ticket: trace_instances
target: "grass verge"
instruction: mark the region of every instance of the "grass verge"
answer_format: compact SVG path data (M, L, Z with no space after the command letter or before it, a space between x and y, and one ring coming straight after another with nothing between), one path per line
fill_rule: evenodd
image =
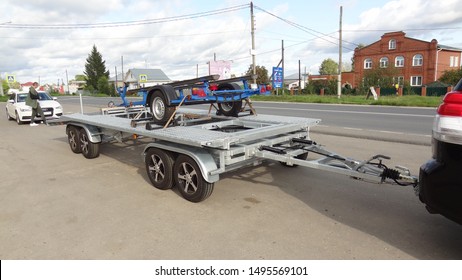
M437 107L441 102L443 97L434 97L430 96L424 97L415 95L397 96L382 96L375 100L371 97L367 99L365 96L356 96L344 95L339 98L336 96L332 96L324 95L326 96L314 95L261 95L257 96L253 96L251 100L258 101L290 102L309 103L341 104L371 105L394 106L404 106L427 107Z

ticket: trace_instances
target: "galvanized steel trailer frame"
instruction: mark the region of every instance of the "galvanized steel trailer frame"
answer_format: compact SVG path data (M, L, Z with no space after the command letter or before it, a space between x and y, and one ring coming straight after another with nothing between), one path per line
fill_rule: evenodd
M133 135L147 137L153 140L146 145L142 154L148 176L155 187L161 189L169 189L176 185L184 198L190 201L200 202L212 194L214 183L219 180L221 174L247 166L257 165L266 160L278 161L287 166L302 166L336 173L376 183L393 183L417 186L417 179L405 168L388 169L381 161L389 157L377 155L363 161L348 158L326 149L310 139L309 134L310 127L319 124L319 119L264 115L250 115L238 117L212 116L206 110L189 109L180 108L176 114L175 124L166 128L153 124L148 125L151 129L138 125L131 117L133 113L119 113L115 115L93 115L75 114L63 116L60 122L67 124L66 131L71 149L76 153L82 153L87 159L99 156L99 145L104 142L117 141L121 142ZM321 155L313 159L306 157L310 153Z

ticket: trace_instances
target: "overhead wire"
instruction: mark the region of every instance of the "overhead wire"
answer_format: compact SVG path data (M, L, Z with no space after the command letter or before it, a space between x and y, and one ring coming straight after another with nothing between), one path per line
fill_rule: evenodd
M6 23L0 24L0 28L27 29L76 29L99 28L108 28L141 25L155 24L169 22L192 19L231 12L232 12L248 8L251 4L245 4L243 5L236 6L204 12L203 12L179 16L170 17L155 19L150 19L134 21L109 22L103 23L94 23L72 24L22 24Z

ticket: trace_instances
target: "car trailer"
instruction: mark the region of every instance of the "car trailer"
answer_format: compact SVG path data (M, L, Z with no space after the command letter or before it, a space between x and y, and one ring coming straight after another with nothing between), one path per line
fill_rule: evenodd
M118 107L146 106L150 108L152 115L153 122L160 124L165 124L171 119L177 106L188 105L209 104L217 109L217 114L236 117L248 104L249 110L253 110L249 101L251 96L259 94L267 94L270 86L258 86L255 84L249 84L248 80L253 79L252 75L219 80L220 75L210 75L191 79L172 82L160 85L130 89L125 82L123 87L116 89L123 101ZM143 96L141 101L129 101L126 95L134 95ZM108 103L108 107L113 107L115 103L112 101Z
M201 110L188 107L177 108L168 126L153 123L150 108L142 107L135 107L116 112L108 110L101 114L78 114L64 115L59 122L66 125L66 132L71 150L75 153L82 153L84 157L90 159L98 157L100 144L115 141L122 142L135 136L152 140L146 145L142 154L147 174L153 186L159 189L165 190L176 186L183 197L192 202L201 202L212 194L214 183L218 182L221 174L247 166L255 166L269 160L279 162L285 166L301 166L345 175L357 179L378 183L388 183L418 187L418 179L410 174L409 170L403 167L389 168L381 161L390 159L383 155L376 155L366 160L355 160L328 150L310 139L309 134L310 127L317 125L320 119L265 115L252 113L248 114L241 113L238 117L211 114L210 110ZM311 154L318 154L313 160Z

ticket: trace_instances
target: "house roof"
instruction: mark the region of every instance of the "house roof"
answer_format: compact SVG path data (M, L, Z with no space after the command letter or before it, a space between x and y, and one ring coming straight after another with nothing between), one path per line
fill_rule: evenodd
M134 69L129 69L125 80L128 81L138 81L141 74L142 75L146 75L147 77L147 81L164 82L169 82L171 81L165 73L160 69L144 69L132 68Z
M462 52L462 49L449 46L445 45L437 44L439 45L437 45L439 49L441 49L453 51L457 51Z
M116 78L116 76L114 76L110 77L109 81L113 82L117 81L115 80L119 81L119 82L123 81L123 73L118 73L117 75L117 79Z

